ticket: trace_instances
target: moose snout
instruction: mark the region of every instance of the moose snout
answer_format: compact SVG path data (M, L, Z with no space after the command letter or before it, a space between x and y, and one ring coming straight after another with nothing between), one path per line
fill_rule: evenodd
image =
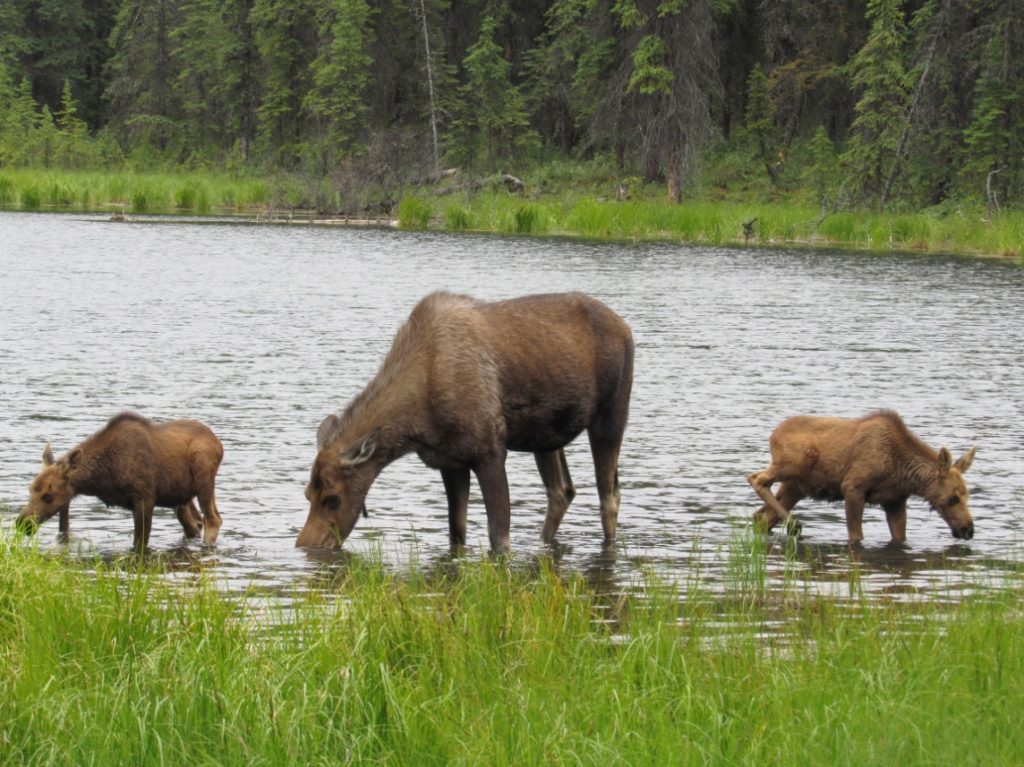
M966 524L952 528L952 532L955 538L965 540L971 540L974 535L974 527L973 521Z

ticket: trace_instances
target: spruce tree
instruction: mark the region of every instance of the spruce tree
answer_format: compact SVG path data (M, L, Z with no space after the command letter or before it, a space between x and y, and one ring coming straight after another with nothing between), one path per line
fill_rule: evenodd
M868 39L852 61L852 84L861 93L856 106L851 139L842 159L855 188L861 189L862 198L876 205L880 204L887 176L896 160L896 152L906 117L909 99L910 83L904 60L907 31L902 8L902 0L869 0L867 14L872 24Z

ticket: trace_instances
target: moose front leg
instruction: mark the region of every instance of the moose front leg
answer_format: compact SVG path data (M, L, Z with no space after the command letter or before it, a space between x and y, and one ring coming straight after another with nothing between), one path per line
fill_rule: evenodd
M848 543L853 544L859 543L863 540L862 521L865 500L863 493L853 490L849 490L844 493L846 520L848 532Z
M442 469L441 473L447 497L450 545L453 547L466 545L467 514L470 485L470 469L464 469Z
M892 542L898 544L904 544L906 540L907 506L907 499L905 498L898 501L883 505L886 515L887 522L890 530L891 538Z
M764 470L748 475L747 481L764 503L764 508L755 514L755 522L766 531L770 531L777 523L786 521L789 516L789 510L771 493L771 487L779 479L777 470L773 464Z
M553 451L535 453L535 460L546 490L547 502L547 510L541 539L547 544L551 543L569 506L576 494L569 472L563 449Z
M151 529L154 507L154 503L144 500L138 500L133 503L134 534L133 545L135 549L141 553L148 545Z
M477 462L474 468L484 501L488 522L489 538L492 552L497 556L510 553L510 499L505 464L506 454L503 450L500 454L484 458Z
M67 539L69 535L69 507L63 507L59 513L59 534L63 539Z

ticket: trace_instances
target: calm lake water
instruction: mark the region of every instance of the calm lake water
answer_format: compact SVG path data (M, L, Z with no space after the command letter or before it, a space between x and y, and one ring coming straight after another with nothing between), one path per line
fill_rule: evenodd
M213 550L184 540L173 512L158 510L150 543L155 551L212 568L227 584L302 588L350 557L379 552L387 561L405 561L412 550L427 565L448 557L446 506L440 476L409 455L384 471L368 495L369 519L360 520L342 555L311 554L293 547L309 508L303 496L321 418L346 404L373 376L396 330L419 298L437 288L489 298L568 290L585 291L605 301L632 325L637 347L631 418L621 456L622 500L618 545L613 555L602 554L598 501L585 437L566 450L578 494L561 527L557 554L563 568L579 570L610 589L636 584L648 569L684 582L696 579L715 587L737 564L728 550L759 504L744 476L768 464L768 434L782 417L807 412L854 416L879 407L896 408L919 437L958 456L975 443L979 453L968 476L977 537L961 544L921 499L910 500L907 549L893 550L881 509L867 508L864 549L850 556L842 506L805 501L796 511L804 527L795 572L813 586L832 587L855 568L871 594L927 591L951 599L983 581L996 585L1024 559L1024 395L1024 270L1003 263L938 256L853 254L810 250L735 249L207 222L111 223L101 216L0 213L0 523L7 526L25 499L47 440L59 456L126 408L160 420L191 416L209 423L226 447L217 490L225 525ZM549 552L539 541L546 500L531 455L511 454L508 463L513 509L512 543L516 559L526 563ZM131 550L132 515L82 496L72 504L70 548L113 557ZM486 551L486 516L474 483L469 516L469 546ZM784 567L785 536L768 537L770 571ZM40 529L41 546L59 548L56 519Z

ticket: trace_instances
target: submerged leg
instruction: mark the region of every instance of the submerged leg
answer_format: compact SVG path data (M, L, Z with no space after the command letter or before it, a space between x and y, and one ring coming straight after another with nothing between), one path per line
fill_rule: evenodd
M488 531L492 552L497 555L507 554L510 550L510 502L507 476L505 468L505 451L478 461L474 468L483 498L488 519Z
M146 500L137 500L133 505L134 534L133 545L137 551L142 552L148 545L151 529L154 507L154 503Z
M844 495L845 509L849 543L858 543L863 540L862 521L865 500L864 496L861 492L854 490L845 490Z
M215 498L215 480L221 457L220 453L198 453L192 456L192 468L197 497L202 510L203 520L203 541L205 545L211 545L216 541L222 524L222 520Z
M903 500L888 504L883 505L890 531L892 543L904 544L906 540L907 506L907 499L901 499Z
M621 495L618 471L618 460L621 442L621 432L616 440L603 440L595 437L593 430L588 432L595 468L596 482L600 501L602 526L605 546L611 545L615 540L617 529L617 520Z
M764 501L764 506L755 513L755 522L766 532L771 530L777 523L786 521L789 516L789 511L771 491L771 487L778 479L778 468L772 463L765 470L748 475L747 480L756 493Z
M450 545L455 546L464 546L466 542L467 514L470 484L470 469L442 469L441 474L447 496Z
M551 543L569 506L576 494L564 454L564 450L559 449L554 451L534 453L534 457L547 493L547 511L541 539L546 543Z
M202 521L194 500L190 500L187 504L182 505L175 508L175 512L187 538L195 538L199 536L202 530Z

